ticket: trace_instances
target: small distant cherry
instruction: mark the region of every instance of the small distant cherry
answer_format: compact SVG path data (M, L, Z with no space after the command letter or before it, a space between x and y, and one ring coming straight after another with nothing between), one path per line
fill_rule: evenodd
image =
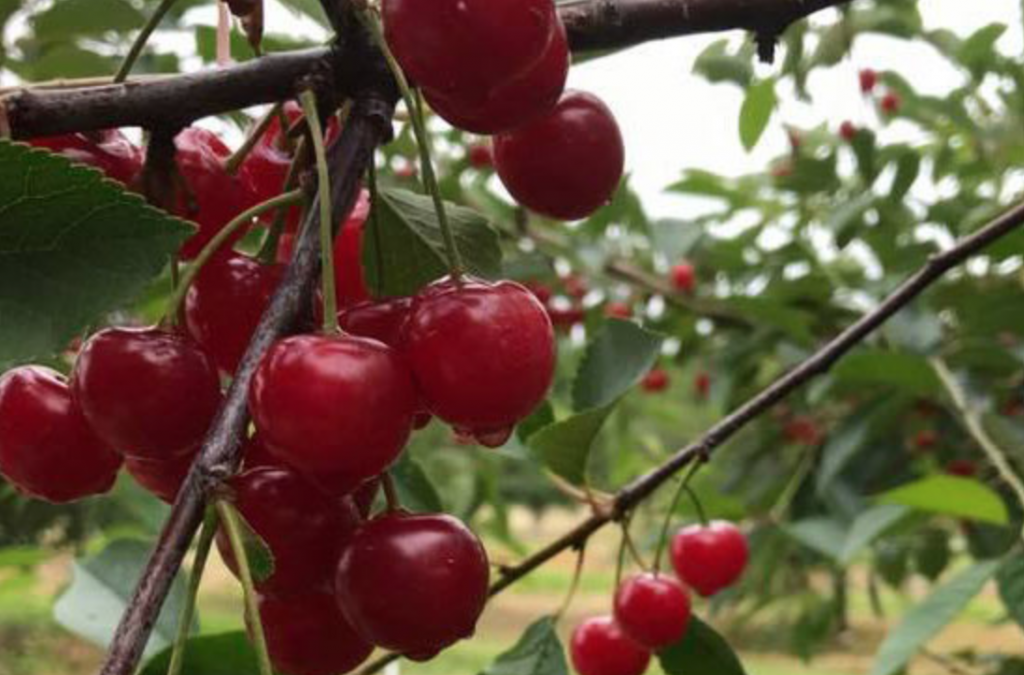
M842 122L839 129L839 135L844 141L851 142L856 138L857 132L856 126L851 121L847 120Z
M675 289L685 293L691 293L695 290L696 284L696 271L693 265L687 262L683 262L673 266L671 270L671 278L673 286Z
M615 620L609 616L601 616L587 619L577 626L572 635L570 645L570 655L573 666L580 675L642 675L650 664L651 652L627 636Z
M604 313L606 317L620 319L629 319L633 317L633 309L629 304L618 301L611 301L606 304L604 308Z
M614 600L614 619L625 633L637 643L650 650L657 651L680 640L685 633L691 619L691 605L687 589L674 577L655 573L643 573L631 577L623 581L616 592Z
M560 331L567 331L576 325L582 324L586 315L585 310L577 305L571 305L567 307L550 303L546 307L550 319L554 328Z
M641 381L641 386L644 391L651 393L662 392L668 388L670 381L668 373L662 368L655 367L648 372Z
M541 282L529 280L522 283L522 285L526 288L543 304L547 304L553 296L553 292L549 286Z
M783 434L787 441L810 446L819 445L823 439L822 431L815 420L809 416L805 415L796 415L786 422L783 428Z
M875 70L868 68L864 68L859 71L858 76L860 89L863 94L868 94L872 92L877 84L878 80L878 76Z
M939 438L938 433L932 429L924 429L915 434L913 441L915 449L922 451L927 451L932 449L937 445Z
M564 279L563 284L566 294L575 299L582 299L589 292L589 287L585 278L577 274L571 274Z
M478 142L469 146L467 153L467 158L470 165L477 169L489 169L493 168L493 152L489 142Z
M968 459L955 459L949 461L946 465L945 469L948 474L961 477L970 478L976 476L978 472L978 466L976 462Z
M677 574L683 582L703 596L708 597L734 584L741 577L749 558L749 549L745 535L732 523L725 521L713 521L706 526L694 525L683 528L676 533L671 542L671 559Z
M902 105L901 97L896 92L888 92L880 99L880 105L882 112L888 115L894 115L899 112Z
M711 382L709 374L702 371L697 374L694 379L694 391L699 398L706 398L709 394Z

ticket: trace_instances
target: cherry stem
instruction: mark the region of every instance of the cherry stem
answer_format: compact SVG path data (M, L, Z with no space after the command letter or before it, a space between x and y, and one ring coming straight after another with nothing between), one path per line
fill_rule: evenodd
M401 505L396 486L393 478L390 472L381 473L380 479L384 494L388 511L393 512L401 510Z
M239 517L233 506L224 500L218 500L215 505L216 511L230 541L231 548L238 565L238 570L243 589L244 600L250 633L255 648L260 675L274 675L267 647L265 635L259 614L258 603L249 562L245 549Z
M702 506L689 484L701 466L701 462L695 462L682 479L679 486L674 495L669 508L666 513L661 530L656 550L654 562L654 573L660 572L661 564L671 522L675 511L684 492L688 494L693 501L702 525L706 526L708 522Z
M368 29L375 43L382 52L402 95L403 100L408 111L419 151L423 185L427 193L431 196L443 239L451 277L456 281L463 275L464 267L450 224L433 167L431 143L424 121L423 104L418 90L413 90L387 44L377 20L368 12L360 12L359 15Z
M278 102L265 114L257 122L250 130L241 146L224 162L224 171L230 175L235 175L245 160L256 146L278 114L283 110L283 103Z
M624 515L621 521L622 537L617 556L615 579L615 588L617 589L621 582L622 573L625 565L625 556L628 539L628 530L632 517L632 512Z
M367 185L370 195L371 208L369 214L370 230L373 234L374 242L374 250L376 254L376 272L375 279L377 288L383 288L385 281L385 268L383 256L383 243L381 239L379 216L377 205L379 204L376 163L371 160L367 172Z
M194 261L181 276L180 281L170 299L165 322L175 324L180 316L188 290L202 269L217 252L241 226L248 224L257 217L270 210L295 204L303 198L304 194L300 189L283 194L250 208L232 220L206 244Z
M113 83L118 84L123 83L127 78L146 45L150 37L164 17L173 6L177 0L163 0L144 25L132 45L129 52L113 79Z
M320 221L321 272L323 303L323 333L329 335L341 333L337 316L337 299L334 269L332 216L330 196L330 179L322 130L320 123L315 94L307 89L300 93L299 97L313 146L318 176Z
M587 541L583 541L578 549L576 562L573 577L567 594L561 606L553 617L556 624L567 612L577 592L580 582L584 565Z
M167 675L180 675L184 664L184 657L193 622L198 593L205 567L218 527L218 519L216 511L208 508L204 521L203 528L198 539L195 557L190 574L188 591L180 616Z

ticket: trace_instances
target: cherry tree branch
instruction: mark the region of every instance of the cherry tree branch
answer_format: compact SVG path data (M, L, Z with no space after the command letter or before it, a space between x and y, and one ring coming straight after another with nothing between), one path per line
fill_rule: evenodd
M945 251L932 257L927 264L903 282L873 310L852 324L812 355L713 426L699 439L680 449L661 465L636 479L616 493L609 509L598 511L554 541L516 565L502 568L499 579L490 587L490 597L495 596L566 550L581 548L594 533L609 523L620 520L681 470L697 461L709 461L715 451L735 434L790 394L818 376L827 372L837 361L914 300L951 269L961 264L994 242L1024 225L1024 201ZM387 654L367 665L359 675L371 675L399 656L395 654Z

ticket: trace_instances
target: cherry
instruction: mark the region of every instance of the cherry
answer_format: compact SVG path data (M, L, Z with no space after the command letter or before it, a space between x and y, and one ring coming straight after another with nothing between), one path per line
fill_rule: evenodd
M370 656L374 647L358 636L337 606L334 594L324 589L310 589L298 594L282 596L261 594L259 598L259 612L273 669L285 675L336 675L353 670Z
M72 378L73 393L85 416L99 437L126 456L152 460L166 460L188 452L200 442L215 414L221 400L218 377L212 362L193 340L183 335L155 327L139 328L111 327L94 334L84 345L77 359Z
M213 132L197 127L188 127L175 138L176 158L178 169L187 187L179 196L176 213L197 223L200 230L186 241L180 252L181 257L187 260L195 257L210 240L235 217L257 202L248 180L230 175L224 170L224 162L231 156L231 151ZM240 228L222 250L227 250L244 235L245 228Z
M627 579L619 586L614 599L614 617L623 632L640 645L654 652L680 640L688 627L691 615L690 598L685 588L677 579L655 573L643 573Z
M709 374L705 372L700 372L695 376L694 383L694 389L698 397L702 398L706 398L709 394L711 382Z
M272 142L266 141L270 136L270 131L254 146L240 167L239 174L247 183L257 203L266 201L282 194L292 157L285 151ZM302 209L298 204L288 208L286 222L288 231L293 232L297 230L300 221ZM275 215L273 211L264 217L271 220Z
M341 609L361 637L375 645L400 652L415 660L426 660L454 642L472 635L487 598L489 569L486 552L477 537L459 520L444 514L420 515L392 512L368 522L359 529L341 557L336 576L336 592Z
M475 92L466 100L456 94L448 96L428 90L423 93L427 101L437 114L457 128L480 134L491 134L512 130L551 110L558 101L565 87L570 61L569 49L564 26L557 20L556 30L541 59L517 78L505 82L491 89L485 99L480 101Z
M621 180L624 164L624 146L619 128L611 112L604 103L594 96L583 92L566 91L553 109L543 116L513 131L497 135L494 139L495 164L499 176L505 186L517 201L540 214L564 220L574 220L588 216L610 200Z
M143 153L118 130L110 129L88 134L69 134L61 136L31 139L30 144L60 154L73 161L95 167L103 172L110 178L130 186L141 171L143 164Z
M370 209L369 192L365 189L360 191L357 201L351 213L341 227L334 244L334 268L337 299L340 306L346 306L367 300L370 296L365 283L362 261L362 244L364 228Z
M399 347L403 328L411 310L413 299L409 296L380 301L366 301L341 310L338 316L340 326L345 331L359 336L372 338L393 347Z
M604 310L605 317L627 320L633 317L633 310L627 303L615 301L606 303Z
M467 159L470 165L477 169L489 169L493 168L493 152L490 144L486 142L475 143L468 148L467 155Z
M0 472L20 491L28 495L54 503L64 503L107 492L114 484L122 459L95 435L73 400L67 381L60 373L41 366L23 366L9 371L0 378Z
M946 473L951 475L969 478L976 476L978 472L978 466L974 461L967 459L955 459L948 462L945 467Z
M871 93L877 84L878 78L877 72L869 68L861 69L858 74L860 89L862 93L867 94Z
M542 282L529 280L521 283L528 290L543 304L549 303L553 295L551 288Z
M394 351L379 341L349 335L335 336L301 335L280 340L269 348L255 373L249 392L250 408L257 431L272 453L286 463L310 475L329 477L336 487L346 481L351 489L368 478L378 475L397 459L410 433L418 402L414 384L406 362Z
M784 425L783 434L787 441L812 446L818 445L822 442L823 438L822 432L813 418L805 415L796 415Z
M198 447L189 453L163 461L155 461L129 457L125 459L125 469L139 485L165 502L169 504L173 503L186 479L198 452Z
M554 328L561 330L569 330L575 325L580 324L585 320L585 312L580 306L572 306L565 308L549 304L547 307L547 311Z
M572 635L570 645L570 655L574 667L580 675L640 675L645 672L650 662L651 655L649 651L638 644L626 635L618 624L609 615L589 618L577 626Z
M526 288L512 281L490 282L466 276L457 281L446 277L423 289L415 299L412 312L405 326L404 347L425 404L433 414L456 427L479 436L507 429L530 414L546 395L553 379L555 363L555 344L551 323L543 306Z
M274 569L269 578L256 583L258 590L265 593L285 594L330 584L342 550L350 541L361 519L351 500L333 500L292 469L280 465L249 469L229 480L235 507L255 533L267 544L274 559ZM225 562L231 570L237 572L237 565L227 536L222 530L217 537L218 547Z
M652 393L663 391L668 388L670 380L666 371L660 368L655 367L648 372L641 381L641 386L644 391Z
M932 429L926 429L918 432L915 436L913 440L914 447L920 451L926 451L935 447L939 439L937 432Z
M881 111L888 115L893 115L899 112L902 102L898 94L894 92L887 92L882 98L880 102Z
M575 299L582 299L589 292L589 288L586 279L577 274L573 274L566 277L563 283L566 294Z
M237 17L244 18L255 12L260 3L260 0L225 0L232 14Z
M284 273L283 265L264 265L246 255L232 253L225 257L211 260L202 269L187 293L185 307L185 320L190 333L221 370L227 373L234 373L257 325Z
M691 293L695 290L696 284L696 272L694 266L686 261L672 266L670 274L673 287L677 290L686 293Z
M378 494L380 490L380 479L372 479L365 482L352 493L352 500L361 517L365 519L369 516Z
M856 137L857 133L857 129L851 121L847 120L842 122L839 129L839 134L842 139L848 142L852 142Z
M442 94L452 94L483 99L491 89L523 74L541 59L556 30L558 20L552 0L444 0L428 3L417 0L384 0L382 9L385 37L402 69L423 88Z
M671 544L671 555L674 568L682 581L705 597L713 595L736 582L742 574L749 558L749 552L745 535L733 524L726 521L713 521L707 526L695 525L682 528L673 538Z

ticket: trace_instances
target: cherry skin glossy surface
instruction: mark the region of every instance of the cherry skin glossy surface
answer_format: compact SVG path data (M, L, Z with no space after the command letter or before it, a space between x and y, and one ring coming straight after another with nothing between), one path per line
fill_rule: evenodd
M650 662L651 656L650 652L642 647L624 634L620 626L609 616L589 618L576 627L572 635L570 645L570 655L575 670L581 675L640 675L645 672Z
M486 601L489 573L486 552L477 538L464 524L449 515L415 515L391 513L368 522L359 530L342 556L336 575L336 592L341 608L358 633L369 642L403 653L414 659L425 659L457 641L471 636Z
M542 58L520 76L493 88L483 101L462 98L457 93L447 96L427 90L423 92L427 101L437 114L457 128L475 133L489 135L514 129L550 111L558 101L564 89L570 64L570 57L565 30L559 19L552 39ZM492 162L488 161L484 166L490 166Z
M113 327L97 332L84 344L76 362L72 379L72 387L76 400L98 436L125 456L154 460L164 460L186 453L200 442L210 424L221 400L218 376L211 361L193 340L185 336L157 328L127 328Z
M185 307L185 319L189 332L222 371L230 374L235 372L256 327L284 273L284 265L263 265L253 258L239 254L231 254L223 258L214 259L204 266L187 293Z
M399 347L403 328L410 314L413 302L411 296L380 301L366 301L341 310L338 317L342 330L359 336L373 338L393 347Z
M370 296L365 282L362 261L362 248L363 234L370 207L369 193L365 189L360 191L358 198L353 210L340 229L334 243L334 263L335 281L338 304L342 307L368 300Z
M125 469L139 485L166 503L173 503L190 470L199 448L197 447L192 452L164 461L153 461L129 457L125 459Z
M20 491L28 495L54 503L64 503L107 492L114 484L122 458L100 440L93 432L73 400L66 379L56 371L40 366L24 366L9 371L0 378L0 472Z
M62 155L73 161L88 165L103 171L108 177L127 185L131 185L142 169L144 158L143 152L116 129L98 131L94 134L71 134L60 136L31 139L30 144L36 147L45 148Z
M860 88L863 94L867 94L872 92L876 85L878 80L878 76L876 71L870 68L866 68L859 71L858 75Z
M321 586L329 588L343 548L349 543L361 520L351 500L332 500L292 469L278 466L250 469L229 480L234 505L248 524L266 543L274 557L274 573L267 579L256 583L257 589L263 593L286 594ZM225 562L233 572L238 569L226 533L220 531L217 538L218 547Z
M512 131L494 136L495 166L504 185L519 203L540 214L563 220L574 220L587 217L609 201L619 185L623 173L625 152L621 133L614 117L606 105L593 95L576 91L566 91L554 108L542 117Z
M407 363L397 352L375 340L347 335L333 337L306 335L287 338L272 345L263 358L254 377L249 394L250 409L258 432L270 451L287 464L311 475L341 475L347 477L353 487L379 474L396 460L411 432L413 416L418 406L418 398Z
M614 601L614 618L626 635L645 648L656 651L674 643L683 637L691 619L691 606L689 596L684 586L673 577L643 572L623 581L616 593Z
M749 550L745 535L732 523L724 521L713 521L706 527L695 525L682 528L671 540L671 556L673 565L680 579L703 596L708 597L734 584L741 577L749 558Z
M680 263L672 267L671 272L671 280L674 288L685 293L692 293L696 286L696 273L692 264L688 263Z
M413 311L406 325L403 344L425 404L433 414L456 427L478 435L508 428L528 415L545 396L553 378L555 363L555 345L551 323L543 306L532 293L517 283L506 281L494 283L463 277L459 284L446 277L421 291L414 302Z
M441 93L459 92L463 95L483 97L492 88L525 72L540 59L554 34L557 18L552 0L384 0L382 9L385 37L398 62L409 77L422 87Z
M374 647L358 636L339 610L333 592L316 589L299 594L285 596L263 595L259 598L259 613L264 630L269 654L275 670L283 675L338 675L349 672L365 661Z

